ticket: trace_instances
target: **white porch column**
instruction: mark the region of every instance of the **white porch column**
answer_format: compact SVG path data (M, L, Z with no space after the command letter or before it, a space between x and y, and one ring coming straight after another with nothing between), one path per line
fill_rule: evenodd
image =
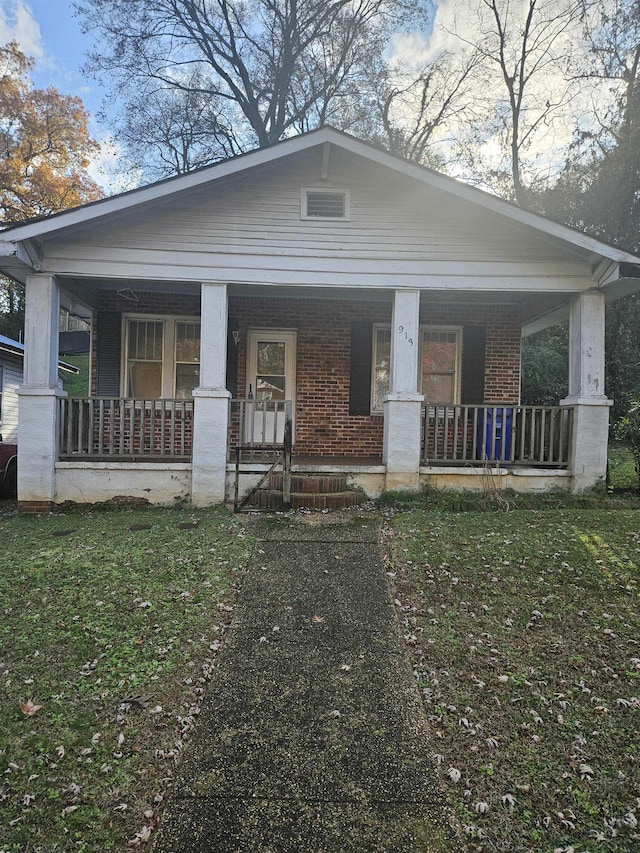
M193 391L194 401L194 415L192 461L192 503L196 506L207 506L223 502L225 498L226 468L230 394L226 388L226 358L228 309L226 284L203 282L201 289L201 341L200 386Z
M383 460L386 467L385 489L418 488L421 440L421 407L424 397L418 393L419 321L420 290L396 290L394 296L391 336L390 390L384 399L384 423Z
M608 400L604 392L605 316L605 295L598 291L588 291L573 297L570 308L569 381L569 394L560 404L574 406L574 420L570 462L572 473L572 492L579 492L593 487L604 480L606 475L609 411L612 401Z
M46 274L28 275L26 282L24 382L19 388L18 463L18 497L22 510L43 510L55 502L55 465L57 458L57 399L67 394L58 388L58 357L59 291L55 277Z

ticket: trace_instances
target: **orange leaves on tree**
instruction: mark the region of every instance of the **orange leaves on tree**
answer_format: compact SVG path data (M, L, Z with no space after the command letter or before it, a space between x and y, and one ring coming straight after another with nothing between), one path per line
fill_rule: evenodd
M102 192L86 171L91 158L100 148L90 135L87 126L88 116L80 99L62 94L53 88L35 89L29 75L34 63L19 50L15 41L0 48L0 224L9 224L59 211L99 198Z

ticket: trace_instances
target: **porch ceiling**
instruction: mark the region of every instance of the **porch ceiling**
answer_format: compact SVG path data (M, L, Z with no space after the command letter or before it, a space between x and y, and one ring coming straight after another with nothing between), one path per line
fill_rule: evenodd
M201 282L113 279L72 278L60 276L58 279L64 291L94 309L98 308L99 292L117 293L122 300L123 310L132 306L136 300L136 294L147 293L177 293L192 296L200 296ZM272 298L359 301L392 304L394 290L376 288L366 289L360 288L296 286L284 286L231 283L228 288L229 296L236 297ZM546 295L530 292L514 293L483 291L458 291L431 289L421 291L421 304L439 304L510 305L519 306L522 311L536 315L569 301L567 295Z

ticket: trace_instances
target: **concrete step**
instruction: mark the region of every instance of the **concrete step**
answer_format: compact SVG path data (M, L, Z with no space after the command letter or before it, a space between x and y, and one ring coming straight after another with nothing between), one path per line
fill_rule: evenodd
M363 493L347 490L328 493L296 492L291 492L291 505L292 509L329 510L336 510L356 506L361 503L364 498ZM260 489L253 495L247 506L251 508L276 511L283 509L282 491L274 489Z
M347 480L346 475L291 474L291 493L316 494L324 494L342 492L347 490ZM270 489L282 490L283 476L282 472L277 472L270 475Z

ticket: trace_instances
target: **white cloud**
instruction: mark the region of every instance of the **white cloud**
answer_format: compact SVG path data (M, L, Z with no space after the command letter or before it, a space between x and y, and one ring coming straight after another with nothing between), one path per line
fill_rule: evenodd
M39 59L43 58L44 52L40 27L29 5L22 0L4 0L4 4L0 6L0 45L4 45L13 40L17 41L20 48L26 55Z
M102 188L106 195L112 195L136 188L142 184L142 170L126 170L121 147L111 134L105 132L98 134L99 150L91 159L87 171L90 177Z
M594 102L603 95L596 83L569 83L562 66L568 57L576 57L585 52L580 19L570 19L565 30L558 25L568 6L568 0L538 0L533 25L539 27L529 44L539 44L540 50L530 57L528 71L534 65L538 68L527 83L521 118L521 135L530 131L529 144L523 152L523 167L528 180L555 174L562 167L577 124L592 126L594 121ZM472 151L476 167L482 164L482 171L510 166L503 143L505 126L498 118L508 105L508 94L498 64L486 57L476 68L466 87L466 100L469 106L466 116L456 115L454 121L438 129L433 138L449 155L451 171L459 172L461 164L454 165L456 149ZM410 33L397 36L391 44L389 63L404 82L414 70L437 61L445 54L461 65L477 44L496 45L495 24L488 5L477 0L437 0L432 31L428 36ZM508 38L507 58L511 71L515 69L521 47L521 34L531 0L512 0L499 3ZM553 107L543 122L536 123L548 104ZM549 46L547 39L557 25L558 29L555 40ZM507 109L506 118L507 129L510 121Z

